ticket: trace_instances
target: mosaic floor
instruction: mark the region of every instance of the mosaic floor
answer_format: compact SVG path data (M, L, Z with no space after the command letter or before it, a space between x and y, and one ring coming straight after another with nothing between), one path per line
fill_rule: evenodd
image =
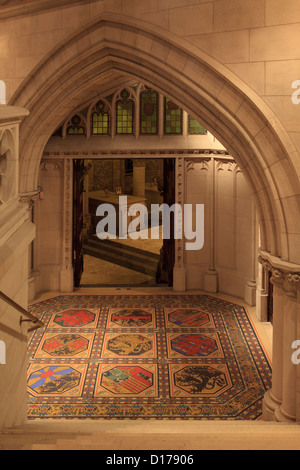
M271 369L268 359L245 309L241 306L206 295L115 295L71 295L43 301L31 306L30 310L44 322L45 327L32 333L29 339L28 358L28 419L46 418L113 419L209 419L256 420L261 418L263 396L271 386Z

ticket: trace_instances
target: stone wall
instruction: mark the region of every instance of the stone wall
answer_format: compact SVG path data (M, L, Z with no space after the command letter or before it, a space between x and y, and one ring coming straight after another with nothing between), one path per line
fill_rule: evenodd
M44 4L36 7L34 14L24 8L3 8L0 12L0 64L1 78L7 85L8 102L23 81L38 63L43 58L57 45L68 38L71 33L105 12L109 12L143 20L149 24L174 34L207 53L225 66L253 89L277 115L299 149L300 145L299 107L291 105L292 82L300 78L299 44L300 26L300 9L298 0L225 0L212 1L194 0L96 0L88 2L59 2L62 8L47 9ZM49 1L49 7L57 2Z
M63 223L64 213L64 170L62 162L58 160L50 162L46 160L41 163L39 183L39 186L43 193L43 198L35 201L34 218L34 222L36 226L36 240L39 241L34 243L33 262L34 271L37 272L35 293L45 289L52 291L58 291L60 288L60 273L62 262Z
M0 189L0 291L27 310L28 302L29 247L35 235L35 231L28 208L28 195L23 195L22 203L19 199L18 190L18 165L19 161L18 146L18 132L20 119L29 113L25 110L0 107L0 172L1 176ZM0 298L0 340L4 342L6 351L6 364L0 365L0 428L19 425L23 424L26 420L27 407L26 390L26 376L27 364L26 360L28 323L19 324L21 315L15 308L10 306ZM5 184L9 179L9 187Z
M186 204L205 204L205 226L204 246L202 250L186 252L185 256L187 277L187 289L210 289L206 282L207 271L214 271L215 281L213 292L221 291L244 299L247 282L256 279L256 264L255 260L256 246L256 216L253 201L246 182L241 172L236 164L231 158L217 158L192 160L186 163L185 200Z

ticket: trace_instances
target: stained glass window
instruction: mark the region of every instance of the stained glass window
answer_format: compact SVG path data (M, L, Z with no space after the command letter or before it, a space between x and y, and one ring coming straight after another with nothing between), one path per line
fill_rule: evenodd
M198 121L190 116L189 117L189 134L206 135L207 133L207 131L203 125Z
M81 117L78 115L74 115L76 116L73 116L69 123L67 127L67 134L70 135L84 135L86 134L85 130L85 124Z
M158 124L158 94L148 89L149 90L142 91L140 97L140 134L156 134L158 129L157 122Z
M133 126L134 104L130 97L130 96L127 90L123 90L121 93L121 99L118 100L116 104L116 130L117 134L133 134Z
M104 101L100 101L94 108L92 112L91 127L92 125L92 134L95 135L109 135L110 133L110 114L108 109L103 102Z
M165 119L164 128L165 134L182 134L182 117L183 113L181 108L178 105L167 98L165 98Z

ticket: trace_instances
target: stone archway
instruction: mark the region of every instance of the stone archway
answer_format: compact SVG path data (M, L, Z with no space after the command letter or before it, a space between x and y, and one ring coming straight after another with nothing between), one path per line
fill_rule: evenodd
M291 238L289 232L296 233L293 229L294 216L291 206L298 207L298 201L293 199L293 195L299 194L299 182L293 162L297 153L289 138L275 117L256 94L246 86L233 74L210 57L173 35L141 21L130 20L125 23L123 18L117 15L105 14L80 30L48 55L16 92L9 104L23 106L30 110L31 116L21 125L20 134L21 164L20 169L20 192L26 192L36 189L38 165L44 147L52 132L71 109L82 104L94 95L96 87L100 91L108 89L112 81L116 79L120 83L129 77L139 79L179 102L183 108L201 120L216 136L235 158L248 181L256 201L261 225L261 248L288 261L300 262L300 254L295 253L294 246L300 238L300 234Z
M72 109L83 105L97 94L109 92L112 82L124 83L130 79L140 80L179 103L184 109L198 119L213 133L236 160L248 183L255 201L261 229L260 247L263 261L270 263L264 268L276 271L288 282L293 282L292 286L285 287L285 292L293 292L294 304L297 300L296 278L291 279L286 276L299 272L300 256L299 248L300 230L298 221L300 185L295 163L298 153L277 118L257 95L223 66L202 51L181 39L159 28L144 22L110 14L105 14L86 25L53 50L31 73L12 98L8 104L28 108L31 114L22 124L20 130L20 193L29 193L36 190L39 165L43 150L51 134ZM276 374L278 386L274 407L267 403L271 414L286 400L294 400L287 392L284 398L282 370ZM289 360L284 348L284 337L276 343L277 353ZM296 403L289 410L289 419L295 419ZM296 371L288 385L296 390ZM295 332L289 331L289 342ZM275 293L274 302L279 297ZM292 320L296 323L296 313ZM287 306L290 312L290 300Z

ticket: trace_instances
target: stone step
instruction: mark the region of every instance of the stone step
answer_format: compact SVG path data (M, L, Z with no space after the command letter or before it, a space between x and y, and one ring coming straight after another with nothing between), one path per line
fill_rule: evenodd
M29 424L21 428L0 430L0 450L104 450L117 452L123 450L177 451L198 450L300 450L300 425L284 423L267 423L262 421L250 422L194 422L185 421L170 423L159 422L133 423L126 420L122 423L116 422L82 422L74 421L67 423L58 421L54 423L45 422Z
M83 250L85 254L107 261L137 272L151 276L155 276L156 275L159 258L158 255L131 247L128 247L118 243L97 240L90 238L84 243Z
M136 256L140 255L140 257L149 259L158 260L160 259L160 255L156 253L149 251L143 250L143 249L113 240L113 241L108 239L104 240L100 240L98 237L93 235L89 237L86 241L89 244L97 244L102 246L106 246L108 248L112 250L121 251L125 253L131 254L135 254Z

